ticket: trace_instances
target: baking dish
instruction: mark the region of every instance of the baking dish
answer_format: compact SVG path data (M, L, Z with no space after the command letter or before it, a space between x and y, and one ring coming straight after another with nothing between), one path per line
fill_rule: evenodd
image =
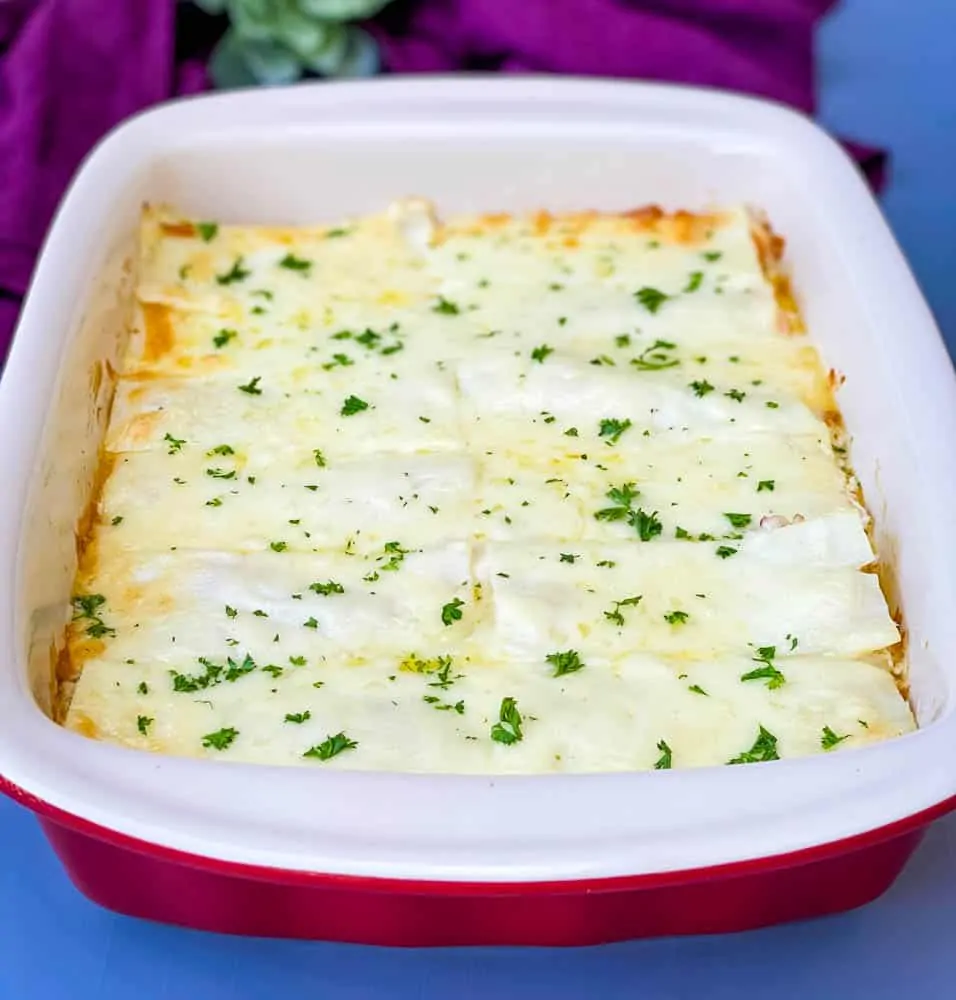
M931 819L956 805L956 725L952 710L954 581L945 547L956 480L956 380L932 318L864 183L836 144L801 116L763 102L693 89L577 80L437 78L339 84L201 98L151 111L113 132L87 160L60 209L39 263L0 388L0 451L9 485L0 498L0 642L0 772L5 790L35 811L76 884L93 899L120 911L209 929L393 944L588 943L652 934L732 930L846 908L870 900L890 884ZM82 739L48 720L50 650L66 618L77 520L88 498L108 401L108 368L123 330L139 208L144 200L170 202L208 218L286 224L370 211L408 193L426 195L445 209L624 208L650 201L687 209L742 200L759 205L786 236L797 296L826 363L847 376L838 399L854 442L851 457L873 514L891 602L906 623L912 702L921 730L865 749L753 767L605 775L491 778L310 771L163 758Z

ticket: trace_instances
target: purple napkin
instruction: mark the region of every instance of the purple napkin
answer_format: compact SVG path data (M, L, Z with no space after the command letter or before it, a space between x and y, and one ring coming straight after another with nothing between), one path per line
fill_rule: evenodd
M415 0L400 0L372 26L380 42L385 65L395 73L440 72L474 69L513 72L542 72L669 81L712 86L775 99L812 114L815 108L813 34L818 22L836 0ZM846 144L877 189L883 181L884 157L880 151L850 143Z
M174 30L175 0L8 0L0 5L0 358L5 354L19 299L25 292L36 255L57 204L78 164L100 137L130 114L177 94L204 88L203 67L193 63L177 68L174 59Z

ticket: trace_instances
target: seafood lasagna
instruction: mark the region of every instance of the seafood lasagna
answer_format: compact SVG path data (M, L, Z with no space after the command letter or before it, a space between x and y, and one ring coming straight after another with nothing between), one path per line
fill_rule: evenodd
M458 773L592 772L741 764L844 750L913 730L915 721L901 692L900 635L879 585L865 508L849 468L833 383L806 334L780 268L781 243L762 220L742 207L695 215L647 209L626 213L435 218L428 204L406 201L384 214L311 229L231 226L148 208L144 214L135 318L120 369L60 665L59 718L84 736L160 753L269 764Z

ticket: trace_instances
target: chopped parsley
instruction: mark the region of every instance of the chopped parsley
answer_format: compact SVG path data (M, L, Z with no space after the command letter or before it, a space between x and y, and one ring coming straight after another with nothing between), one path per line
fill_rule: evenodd
M640 495L635 483L627 482L618 487L612 487L606 492L605 496L612 501L613 506L597 511L594 516L596 520L609 521L624 520L631 510L633 502Z
M560 553L559 562L566 563L573 564L579 556L575 554L565 553Z
M154 723L154 718L141 715L137 716L137 728L140 734L147 736L150 726Z
M198 222L195 227L201 239L205 242L209 242L216 237L219 227L217 223L213 222Z
M722 545L716 549L716 554L719 558L724 559L728 558L736 554L738 550L730 546L726 546Z
M627 518L629 524L634 527L640 539L646 542L662 534L662 525L657 516L657 512L649 513L639 508L629 511Z
M345 416L350 416L364 411L369 408L369 404L365 401L354 395L349 395L344 402L340 410L340 415Z
M231 619L235 619L238 614L238 610L235 608L225 604L225 612L227 616Z
M226 346L230 341L238 336L238 331L231 329L221 328L213 338L213 344L217 349Z
M327 463L323 453L320 449L313 449L313 457L317 467L326 467Z
M777 750L778 739L760 724L757 738L750 749L729 760L727 764L743 764L772 761L780 759Z
M728 520L732 527L739 529L748 527L752 520L752 515L740 513L725 512L723 516Z
M315 616L311 616L303 623L303 627L309 628L314 630L319 628L319 624Z
M329 580L327 583L315 582L309 585L309 590L321 596L327 596L344 594L345 590L342 584L335 581Z
M298 258L289 252L278 262L280 267L290 270L300 272L307 274L311 271L312 265L312 261L302 258Z
M287 543L284 541L271 541L270 544L270 549L275 552L279 553L285 551L287 548Z
M675 610L664 614L665 621L673 625L682 624L686 623L690 616L689 613L679 610Z
M833 749L845 740L849 738L849 734L838 736L828 725L822 728L821 737L821 746L824 751L829 751Z
M605 418L600 421L599 430L599 437L608 438L608 445L614 445L627 430L631 428L632 424L630 419L621 420L613 418Z
M86 635L92 638L97 639L116 636L116 630L105 624L99 610L106 604L106 596L99 594L87 594L85 595L75 595L72 599L72 604L74 611L73 620L85 620L89 623L86 628Z
M688 690L696 694L709 697L708 693L698 684L694 684L689 686Z
M546 655L545 660L555 668L554 672L552 676L557 677L578 671L584 668L585 664L581 659L579 654L573 650L569 650L564 652L555 652Z
M724 254L720 251L706 251L701 254L701 257L708 262L715 262L721 259Z
M698 398L702 398L707 394L714 391L714 386L705 380L696 380L689 384L690 387Z
M338 227L327 230L324 234L325 239L341 238L349 235L351 231L349 228Z
M514 697L504 697L501 702L499 710L499 721L492 726L490 733L491 739L505 745L511 745L524 739L522 730L523 720Z
M644 286L636 292L634 294L639 303L649 312L653 314L657 313L662 304L668 300L670 296L653 287Z
M631 365L643 371L651 371L662 370L674 367L680 364L679 360L668 353L676 350L677 345L673 342L658 339L641 353L638 357L631 360Z
M638 595L613 602L613 606L611 610L602 612L605 618L621 628L625 625L625 620L620 608L630 606L637 606L642 599L642 595ZM601 566L602 562L597 564Z
M359 743L349 738L343 731L334 735L330 735L321 743L310 748L303 753L303 758L311 758L326 761L348 750L356 748Z
M784 674L771 663L767 662L761 666L744 673L740 678L741 681L761 680L766 680L768 689L773 690L782 686L786 680Z
M548 356L554 352L554 349L545 343L534 348L531 352L531 359L542 364Z
M258 387L262 376L255 376L248 383L238 386L239 390L250 395L262 395L262 390Z
M206 452L207 458L216 455L226 456L235 454L234 450L229 444L221 444Z
M661 755L654 765L654 769L660 770L672 768L672 752L670 747L664 740L660 740L657 744L657 748Z
M178 439L169 433L164 434L164 440L169 446L167 454L172 455L181 452L183 446L187 443L185 439Z
M733 388L724 393L725 396L739 403L745 399L746 393Z
M227 727L206 735L202 737L202 746L206 748L213 748L220 751L227 749L235 740L239 733L235 728Z
M149 692L148 684L144 681L139 683L137 690L138 693L144 695L148 694ZM132 662L131 660L127 662Z
M461 599L456 597L450 602L443 605L441 612L441 618L442 622L446 627L451 625L455 622L461 620L463 616L461 609L465 603Z
M775 487L775 480L762 480L758 482L757 488L757 492L774 491Z
M243 281L252 273L243 267L243 257L237 257L229 271L223 274L215 276L218 284L224 286Z
M455 303L446 299L442 296L439 296L438 301L432 308L433 312L444 315L460 315L460 307Z
M404 560L405 555L409 554L410 550L405 550L398 541L391 541L384 544L383 548L384 552L382 556L378 557L379 561L386 560L381 568L384 571L397 571Z
M287 713L284 718L285 723L299 724L303 724L311 718L311 713L308 709L302 712L292 713Z
M690 273L687 286L683 289L684 293L693 293L699 289L703 280L703 272L699 271L695 271Z
M216 467L205 469L206 475L212 478L228 480L236 478L237 474L235 470L226 470Z

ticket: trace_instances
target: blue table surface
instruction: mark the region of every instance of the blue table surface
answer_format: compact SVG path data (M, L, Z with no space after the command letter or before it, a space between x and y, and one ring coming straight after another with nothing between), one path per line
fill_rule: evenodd
M951 932L956 923L956 818L937 824L897 883L884 897L860 911L806 923L731 936L647 941L583 949L463 949L408 951L301 942L237 939L158 926L109 914L85 900L71 887L28 812L0 799L0 1000L30 999L247 1000L278 997L395 998L549 995L553 998L736 998L769 994L776 1000L865 996L871 1000L901 997L938 998L955 996L956 956ZM953 0L848 0L826 24L819 42L823 120L840 133L887 146L893 150L893 182L883 204L951 345L956 350L956 192L950 181L956 158L956 8Z

